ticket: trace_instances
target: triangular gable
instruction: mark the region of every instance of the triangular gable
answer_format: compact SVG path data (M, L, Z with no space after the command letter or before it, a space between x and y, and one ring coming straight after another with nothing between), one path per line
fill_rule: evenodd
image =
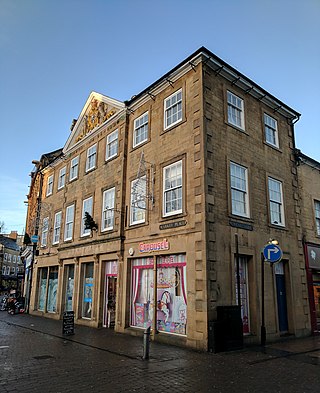
M93 133L95 129L117 114L121 110L125 108L125 106L122 102L100 94L95 92L92 92L86 102L77 120L74 121L71 127L71 133L63 149L64 154L75 145L79 143L86 136Z

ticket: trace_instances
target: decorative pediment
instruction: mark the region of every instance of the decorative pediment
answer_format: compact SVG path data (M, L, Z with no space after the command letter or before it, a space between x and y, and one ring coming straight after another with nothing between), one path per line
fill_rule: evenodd
M92 133L101 125L114 116L114 115L125 107L123 103L119 101L110 98L94 92L92 92L89 97L78 119L74 119L71 126L71 133L63 149L64 153L78 143L88 135Z

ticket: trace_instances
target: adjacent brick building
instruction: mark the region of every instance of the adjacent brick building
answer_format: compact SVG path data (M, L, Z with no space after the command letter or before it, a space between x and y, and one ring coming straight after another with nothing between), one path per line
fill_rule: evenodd
M319 334L320 330L320 163L298 151L297 157L298 161L298 170L302 212L301 216L303 231L303 241L304 245L309 295L311 322L311 326L313 334Z
M294 124L299 118L299 114L204 48L200 49L129 101L123 103L93 92L73 126L61 156L42 170L43 184L42 198L49 210L41 212L39 254L36 260L30 312L57 318L66 310L74 310L76 322L92 326L114 327L117 331L137 334L150 325L159 332L156 339L205 350L208 346L209 326L217 317L217 307L235 305L240 297L245 340L259 342L261 319L261 267L264 266L265 289L264 298L267 339L274 339L283 334L305 335L310 332L308 296L301 230L299 189L294 152ZM282 262L273 265L261 263L263 247L272 239L277 239L283 252Z

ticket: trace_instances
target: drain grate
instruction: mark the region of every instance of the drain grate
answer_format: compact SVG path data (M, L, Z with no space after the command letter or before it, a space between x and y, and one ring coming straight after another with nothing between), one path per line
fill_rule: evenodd
M54 356L48 355L40 355L38 356L34 356L33 358L37 360L41 360L52 359L54 358Z

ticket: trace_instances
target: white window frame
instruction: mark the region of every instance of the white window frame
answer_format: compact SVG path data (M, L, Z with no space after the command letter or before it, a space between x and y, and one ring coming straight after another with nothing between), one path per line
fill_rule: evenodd
M54 178L53 174L49 176L47 180L46 196L52 195L53 191L53 182Z
M97 150L97 144L95 144L91 146L87 149L86 172L88 172L96 168Z
M114 226L114 218L115 196L115 187L113 187L103 192L103 201L102 212L101 231L103 231L112 230Z
M183 165L182 160L178 161L173 163L163 168L163 216L166 217L183 213ZM179 189L181 193L181 197L176 197L175 200L177 201L181 201L181 208L171 209L173 210L167 210L167 202L173 204L173 197L170 202L169 195L178 192L179 194ZM169 182L170 177L167 176L167 174L174 170L174 166L180 172L180 176L176 176L177 185L167 185L167 178ZM171 184L174 180L171 175Z
M10 275L10 266L7 266L7 275Z
M69 206L67 206L66 211L65 220L64 237L64 241L72 240L73 236L74 217L75 205L73 204Z
M248 188L248 169L245 167L234 162L230 162L230 176L231 198L231 208L232 214L239 216L246 217L250 217L249 197ZM238 209L240 205L242 208Z
M60 240L61 224L62 216L62 212L60 211L56 213L55 212L54 221L53 237L52 244L58 244Z
M62 189L65 185L66 177L66 166L64 166L64 167L60 169L59 173L58 184L58 190Z
M183 102L182 89L179 89L164 100L164 128L165 130L181 122L183 117Z
M42 223L41 240L41 246L43 247L47 246L48 233L49 227L49 217L44 217Z
M71 161L70 167L69 180L70 182L78 177L79 161L79 156L75 156Z
M85 212L88 212L92 217L93 205L93 198L92 196L88 198L87 198L84 200L83 201L82 209L81 224L81 237L89 236L91 232L91 230L89 229L85 229Z
M316 232L319 237L320 235L320 202L319 200L315 200L314 203L315 212L316 228Z
M244 100L240 97L228 90L227 91L227 103L228 109L227 111L228 123L239 128L243 130L245 129L244 114Z
M283 194L282 182L278 180L271 177L268 177L268 184L269 200L270 216L270 220L271 224L279 226L285 226L284 205ZM273 218L274 214L277 214L279 217L279 221ZM279 186L277 191L274 187L271 187L271 185L275 185Z
M2 267L2 273L4 276L6 271L6 267L4 264Z
M264 119L265 139L266 143L270 145L279 148L278 129L277 120L265 113L264 114Z
M119 134L118 129L110 133L106 138L106 161L107 161L118 155L118 144Z
M148 111L146 112L136 119L134 121L133 143L133 147L136 147L142 144L146 141L148 140Z
M147 180L146 175L131 181L130 208L130 224L133 225L144 223L146 219L146 202L147 184Z

